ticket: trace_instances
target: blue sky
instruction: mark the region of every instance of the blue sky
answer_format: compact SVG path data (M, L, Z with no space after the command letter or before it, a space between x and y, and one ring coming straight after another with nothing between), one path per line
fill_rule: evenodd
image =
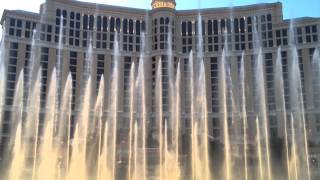
M283 3L284 18L287 19L307 16L312 17L320 17L320 0L258 0L176 0L177 4L177 9L196 9L200 6L202 8L222 7L229 6L236 6L252 4L257 3L266 3L277 2L279 1ZM20 9L28 11L37 12L39 11L39 5L46 0L7 0L1 4L0 11L1 16L4 9ZM80 0L82 1L93 2L105 4L124 6L129 7L142 8L146 8L150 9L151 0Z

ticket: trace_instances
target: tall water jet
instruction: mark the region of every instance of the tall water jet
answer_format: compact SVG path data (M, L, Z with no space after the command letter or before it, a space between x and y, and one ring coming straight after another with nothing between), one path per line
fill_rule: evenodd
M138 168L138 136L139 138L138 133L138 123L139 122L135 121L134 126L134 139L133 143L134 159L134 173L132 177L133 180L138 180L138 174L139 176L138 172L139 172L137 168Z
M13 114L12 119L13 123L11 124L16 124L16 126L12 127L13 131L11 135L12 138L10 143L12 147L11 153L13 157L12 156L8 177L12 180L18 180L21 178L22 172L24 168L23 166L25 162L25 158L23 150L22 137L22 117L23 111L22 113L23 107L23 71L21 71L18 80L16 87L13 105L13 109L15 113Z
M263 129L262 127L263 136L259 139L263 138L264 142L265 155L266 155L265 159L267 171L267 176L268 180L272 180L271 164L269 138L269 128L267 116L266 98L265 89L265 84L264 73L263 66L264 68L263 62L262 49L260 48L256 61L256 69L255 73L257 89L257 95L258 111L259 119L261 119L263 124Z
M8 177L9 175L10 180L20 180L21 178L23 167L24 162L25 164L25 158L24 154L22 150L22 142L21 138L22 132L22 122L19 122L17 128L15 135L13 149L13 157L10 168Z
M293 173L292 173L295 180L299 180L298 169L298 161L297 152L296 141L295 124L293 114L291 113L291 144L292 144L291 147L291 165L290 169L291 173L293 170Z
M246 86L245 82L246 82L245 70L245 66L244 53L242 53L241 61L240 74L240 80L241 98L241 112L242 116L243 134L243 146L244 170L244 174L245 180L248 180L249 176L248 165L248 131L247 133L248 126L247 117L246 98Z
M223 128L224 148L224 154L225 158L224 163L225 167L224 172L225 173L224 178L227 180L231 180L232 178L232 173L231 175L232 170L231 157L231 149L229 133L228 111L227 106L227 86L226 79L227 81L226 70L226 50L224 49L222 53L220 71L220 76L219 74L220 80L220 92L222 93L222 97L221 99L222 103L223 115Z
M109 137L108 139L109 129L109 122L106 122L104 127L103 140L102 148L101 150L101 154L99 154L99 163L100 168L97 177L98 180L111 179L113 179L112 174L112 172L108 165L109 155L108 151L109 147L108 148L109 142Z
M142 175L140 177L144 180L148 179L147 178L147 168L148 170L147 163L147 146L146 142L147 128L147 117L146 96L146 81L145 76L146 72L145 67L145 58L146 58L144 53L145 51L145 42L146 38L144 33L142 33L142 38L141 36L142 42L142 48L139 60L138 74L137 79L137 91L139 91L137 98L139 98L140 106L138 110L139 116L139 125L142 131L141 134L141 141L139 144L142 151L140 161L141 165L142 163L142 167L140 170L142 171Z
M106 177L101 176L101 170L105 165L107 160L105 159L101 159L102 149L104 137L103 132L103 118L104 106L103 102L104 98L104 89L105 91L104 82L104 76L102 75L100 80L99 85L98 95L96 100L95 109L96 116L93 118L97 119L98 129L98 150L97 165L96 163L97 169L96 175L98 180L99 180Z
M31 175L33 180L35 179L36 172L37 158L38 145L39 133L39 127L40 99L40 87L41 79L40 75L41 69L39 69L39 70L36 77L37 77L33 86L32 89L30 98L28 100L28 110L26 119L26 123L24 128L25 140L23 147L24 151L24 153L31 155L32 160L33 160L31 169L32 169ZM30 157L25 157L28 158Z
M189 62L188 66L190 73L190 88L189 90L191 95L190 98L190 104L191 110L190 108L191 130L191 139L190 137L191 143L191 166L192 176L192 180L196 180L197 175L196 166L197 159L196 158L196 150L197 146L196 143L196 139L194 138L196 134L195 123L195 101L194 82L195 77L194 72L194 68L193 53L194 52L190 51L189 56Z
M128 180L132 180L132 174L137 174L133 172L132 164L133 166L133 152L134 154L133 148L134 142L133 144L134 132L134 113L135 93L135 64L136 63L132 62L130 72L130 111L130 117L129 134L128 149L129 153L128 162Z
M262 165L267 167L267 173L263 176L267 176L268 180L272 180L271 160L270 157L269 134L269 129L267 116L265 87L265 83L263 65L263 55L261 42L258 31L257 27L257 19L258 18L254 17L253 26L253 35L254 53L256 57L255 60L255 84L257 88L255 94L255 98L256 102L258 105L257 111L258 111L259 120L261 120L263 124L262 134L261 134L259 139L261 147L261 151L264 150L265 158L261 156L257 157L260 158L258 162L265 162L266 165ZM264 179L267 178L265 177L260 177ZM262 141L263 139L264 143L262 145ZM265 167L259 167L259 168L260 169ZM261 172L260 175L262 175ZM262 148L263 145L263 150Z
M60 19L59 36L57 49L58 53L57 52L56 67L56 77L57 81L56 90L57 92L56 101L55 103L57 107L55 108L58 109L60 104L61 98L60 100L62 93L62 83L63 61L63 54L64 46L63 39L64 33L63 22L64 18L61 14Z
M202 148L201 151L201 155L199 154L200 157L202 157L201 160L202 164L201 165L203 169L204 178L202 179L206 180L210 180L211 179L210 170L209 154L208 137L209 136L208 129L208 119L207 100L206 85L205 72L205 68L204 61L203 58L200 65L199 86L199 91L198 91L200 94L198 98L199 98L200 108L201 106L200 114L201 132L202 132L201 136L201 144Z
M41 142L38 155L39 157L39 165L38 165L36 178L40 179L46 177L46 179L51 180L55 180L56 176L57 154L56 148L54 144L54 133L55 121L56 103L55 105L56 97L56 90L57 80L56 73L55 69L54 69L51 76L49 91L47 98L45 114L44 127L44 133Z
M318 49L315 49L312 59L313 75L314 81L313 83L315 84L314 89L314 91L319 92L320 92L320 54Z
M86 162L87 144L88 128L90 108L91 86L91 79L89 76L88 82L86 86L85 91L83 98L83 103L80 111L81 113L78 120L74 134L74 136L72 144L72 155L70 161L70 165L68 174L67 179L70 180L75 180L80 178L84 180L88 177L87 174Z
M261 180L265 179L264 167L263 162L262 146L261 135L260 128L261 130L259 118L257 115L256 122L256 135L257 149L258 161L259 167L258 165L259 171L258 179Z
M283 117L284 125L284 130L285 146L286 160L287 172L288 180L291 180L290 162L289 151L288 131L288 124L286 108L285 103L284 87L283 76L283 72L282 68L283 68L281 51L281 47L279 47L277 52L277 56L275 70L275 77L277 77L275 80L275 87L280 93L280 97L281 107L282 108L277 111L280 111Z
M82 78L83 88L81 93L82 97L82 101L80 105L80 111L77 117L77 123L72 144L72 155L70 160L70 164L69 171L67 177L68 180L75 180L78 176L84 180L88 177L87 172L87 166L86 160L88 139L89 127L91 104L91 96L92 82L91 77L92 59L93 61L92 53L93 49L91 40L87 52L86 57L83 65L83 69L84 69Z
M5 89L6 69L7 63L6 63L5 38L5 29L2 34L2 38L0 42L0 136L2 133L2 125L3 107L5 96ZM1 137L0 140L0 144L2 140L2 138Z
M71 147L70 149L71 142L70 144L71 126L71 113L72 102L71 98L72 86L72 78L70 73L67 77L63 91L62 96L60 108L60 112L57 118L56 133L58 145L57 146L57 152L60 163L58 163L57 172L59 178L65 177L66 176L69 169L70 161Z
M162 92L162 61L160 58L159 60L156 75L156 92L155 92L157 99L156 99L158 119L158 131L159 154L159 170L158 168L159 174L159 178L160 180L164 179L163 159L164 157L164 150L163 145L164 147L163 128L163 104L162 99L163 101Z
M112 163L108 165L111 167L112 176L111 177L112 179L116 179L117 161L117 132L118 126L117 128L118 110L118 98L119 78L119 68L120 54L119 49L118 34L115 34L114 51L113 58L113 62L111 78L111 86L110 103L109 111L110 115L110 119L107 121L110 121L109 127L111 131L111 145L108 151L112 154L111 159L108 163Z
M292 20L290 24L289 35L289 43L291 54L292 59L291 64L289 71L290 85L290 102L291 112L293 115L296 122L294 128L295 128L296 136L295 135L296 148L300 149L296 150L298 159L297 158L298 164L298 170L299 170L298 174L299 178L303 178L307 177L309 180L311 179L309 159L309 151L308 138L308 134L306 126L305 111L303 95L303 87L300 68L299 63L299 58L297 49L295 43L294 31L293 24Z
M175 147L175 163L174 161L175 175L176 179L180 179L180 171L181 173L180 166L179 154L180 150L180 130L181 112L181 99L180 95L181 87L181 61L179 61L177 69L175 87L175 119L174 117L175 123L174 129L175 137L174 141Z

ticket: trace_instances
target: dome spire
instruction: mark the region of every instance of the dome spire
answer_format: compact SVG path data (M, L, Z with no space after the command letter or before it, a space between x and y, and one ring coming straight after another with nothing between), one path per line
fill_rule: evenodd
M176 8L176 4L175 0L152 0L152 4L151 2L152 9L167 8L171 9L175 9Z

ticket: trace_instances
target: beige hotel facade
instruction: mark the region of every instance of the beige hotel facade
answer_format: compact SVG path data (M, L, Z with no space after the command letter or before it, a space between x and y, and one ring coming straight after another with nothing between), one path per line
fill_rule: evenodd
M281 55L283 66L284 87L286 106L290 109L289 83L288 70L290 65L289 34L290 21L283 18L282 3L264 3L238 7L214 8L195 10L176 10L174 1L169 0L157 1L152 1L152 9L137 9L82 2L71 0L47 0L41 5L39 14L20 10L5 10L1 19L1 24L4 32L2 41L5 47L5 58L7 62L6 75L6 92L4 104L4 118L11 115L9 109L13 101L13 94L19 73L28 63L31 57L33 33L36 32L34 39L38 48L37 52L42 68L42 81L41 96L43 104L48 91L49 77L52 72L59 54L59 35L62 28L62 47L61 51L63 66L62 77L65 81L70 72L72 79L72 89L73 109L76 114L80 95L80 90L83 65L90 42L93 46L92 76L94 93L103 74L107 92L110 85L111 64L114 54L115 38L119 38L120 63L119 110L122 115L118 127L128 129L128 119L126 115L129 104L128 87L130 70L132 62L138 62L141 52L145 53L146 61L146 81L148 116L150 120L154 118L155 100L154 96L156 73L159 59L162 59L164 69L168 67L168 44L172 44L172 52L174 64L180 62L182 77L181 104L182 114L181 125L183 134L187 134L190 125L188 115L190 102L186 88L186 84L188 76L188 60L190 51L197 52L198 22L198 14L201 13L202 21L203 51L206 76L206 87L209 116L209 132L211 140L223 141L223 133L221 92L219 92L219 70L224 42L224 32L226 32L230 57L230 68L233 81L233 93L236 100L240 98L239 83L240 60L243 52L245 60L245 72L247 80L247 105L249 120L253 126L255 121L254 84L254 56L253 28L255 19L262 46L266 81L266 103L270 138L284 138L284 132L280 93L275 86L275 69L278 47L281 46ZM315 147L320 144L320 92L315 90L319 86L312 75L312 57L316 48L320 48L320 18L303 17L295 19L293 24L302 80L303 93L309 140ZM166 92L163 99L163 107L166 117L169 113L169 100ZM172 32L172 43L168 43L168 32ZM8 139L5 128L2 132L2 139ZM146 36L146 47L142 48L142 38ZM4 127L10 127L10 121L3 120ZM317 148L309 150L317 157ZM254 140L254 130L249 137ZM168 88L168 83L162 88ZM235 106L240 107L237 101Z

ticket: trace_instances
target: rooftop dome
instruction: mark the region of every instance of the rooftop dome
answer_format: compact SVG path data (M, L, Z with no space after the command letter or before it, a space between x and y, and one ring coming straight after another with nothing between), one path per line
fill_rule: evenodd
M175 0L152 0L152 4L151 2L152 9L167 8L171 9L175 9L176 5L176 4Z

